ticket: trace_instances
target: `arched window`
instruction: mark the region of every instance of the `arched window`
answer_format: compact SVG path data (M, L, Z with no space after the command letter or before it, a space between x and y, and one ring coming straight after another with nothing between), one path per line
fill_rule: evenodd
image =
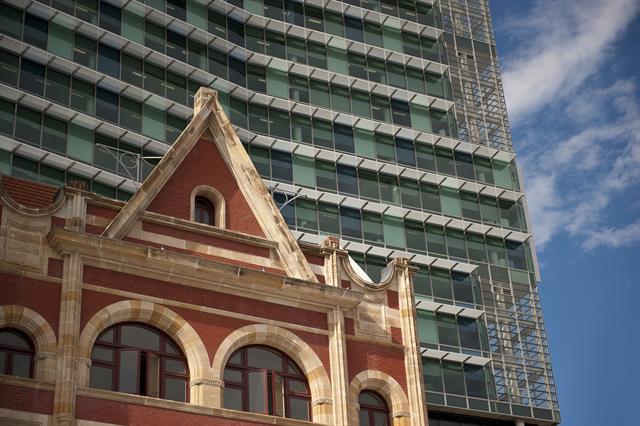
M35 352L31 339L21 331L11 328L0 329L0 373L10 375L28 378L33 377L34 356Z
M389 409L384 399L378 393L367 390L360 393L358 400L360 406L359 417L360 426L386 426L391 424L389 418Z
M196 222L205 224L210 225L215 225L215 210L214 205L208 198L200 196L196 196L195 199L194 213Z
M265 414L302 420L311 420L310 399L310 392L308 382L302 370L285 353L266 346L249 346L240 349L233 353L226 365L224 375L225 386L224 391L224 407L232 409Z
M180 349L170 337L157 329L141 324L126 323L112 326L101 333L96 340L92 352L92 362L90 376L90 386L95 388L186 402L188 398L188 391L189 374L186 360Z

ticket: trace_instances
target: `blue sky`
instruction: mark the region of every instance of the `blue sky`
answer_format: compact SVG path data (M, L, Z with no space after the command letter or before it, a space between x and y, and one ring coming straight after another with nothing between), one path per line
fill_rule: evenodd
M525 185L542 274L540 293L564 425L638 425L640 369L640 310L636 311L640 297L640 147L640 0L595 0L559 1L489 0L492 14L514 144L525 179Z

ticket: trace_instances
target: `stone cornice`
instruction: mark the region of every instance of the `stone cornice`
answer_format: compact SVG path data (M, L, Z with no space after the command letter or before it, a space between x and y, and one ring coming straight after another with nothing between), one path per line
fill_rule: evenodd
M266 248L276 248L279 243L267 239L222 228L202 224L195 222L150 212L146 212L141 215L144 222L152 223L190 232L196 232L204 235Z
M284 301L294 301L299 305L318 306L325 310L337 306L347 309L353 309L360 301L360 296L351 290L339 288L300 279L286 277L270 272L231 265L211 259L205 259L187 254L153 248L142 244L57 228L50 231L47 237L50 246L59 253L79 252L85 263L166 281L179 282L188 285L194 283L211 285L212 290L244 296L263 299L267 295L271 301L276 293Z

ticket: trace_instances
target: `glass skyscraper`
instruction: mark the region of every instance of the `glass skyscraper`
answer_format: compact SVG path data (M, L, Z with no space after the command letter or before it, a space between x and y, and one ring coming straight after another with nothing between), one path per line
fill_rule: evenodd
M414 279L430 424L552 424L560 422L556 393L537 288L539 273L523 194L513 152L487 0L351 0L347 1L293 0L107 0L0 0L0 172L60 186L78 179L103 196L127 200L180 133L192 115L193 95L201 85L217 89L221 102L294 234L301 242L318 243L328 234L339 234L353 259L377 282L389 258L407 256L420 268Z

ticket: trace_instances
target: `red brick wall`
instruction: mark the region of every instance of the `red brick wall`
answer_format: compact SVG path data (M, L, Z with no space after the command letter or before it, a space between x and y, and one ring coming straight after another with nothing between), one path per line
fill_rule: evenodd
M18 305L25 306L41 315L49 324L57 335L58 329L58 313L60 306L60 285L57 284L9 274L0 273L0 304L5 305Z
M399 295L397 291L391 290L387 290L388 306L392 309L399 309Z
M226 228L254 235L264 236L259 224L250 209L235 180L213 142L206 139L200 139L151 204L148 210L170 216L190 220L190 195L195 187L201 185L209 185L220 191L226 201Z
M350 381L359 373L368 369L382 371L397 380L406 392L406 379L404 365L404 354L402 348L370 344L365 342L347 339L347 353L349 380Z
M52 414L53 408L53 391L38 389L22 386L18 386L7 384L0 384L0 407L16 410L26 411L47 414Z

